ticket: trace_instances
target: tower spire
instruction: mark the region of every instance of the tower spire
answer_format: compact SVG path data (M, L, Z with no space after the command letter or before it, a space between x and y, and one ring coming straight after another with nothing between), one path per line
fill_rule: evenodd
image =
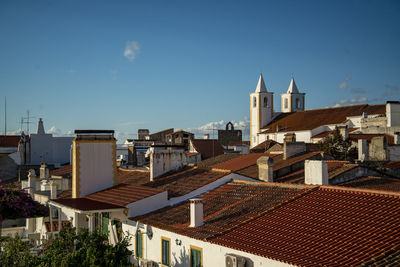
M294 80L293 73L292 75L292 79L291 77L290 85L289 85L287 93L299 93L298 89Z
M257 85L255 92L259 93L262 92L267 92L267 87L266 89L265 83L261 72L260 75Z

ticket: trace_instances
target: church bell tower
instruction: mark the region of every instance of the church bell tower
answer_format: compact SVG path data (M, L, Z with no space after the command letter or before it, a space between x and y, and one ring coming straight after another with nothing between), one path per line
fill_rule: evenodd
M264 80L262 74L260 75L256 89L254 93L250 93L250 146L251 148L259 144L259 139L258 134L265 125L270 122L273 116L273 93L267 91Z
M298 111L304 111L305 101L305 93L301 93L299 92L293 77L292 78L289 87L286 94L281 94L281 111L282 113L286 113Z

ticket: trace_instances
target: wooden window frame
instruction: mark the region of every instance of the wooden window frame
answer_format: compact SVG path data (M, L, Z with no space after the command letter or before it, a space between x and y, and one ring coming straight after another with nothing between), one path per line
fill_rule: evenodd
M161 236L161 266L171 266L171 239L163 236ZM168 265L163 264L162 260L163 258L163 244L162 246L163 240L166 241L168 241L169 246L169 250L168 253L169 251L168 255L169 253L168 259L169 261Z
M199 265L203 266L203 249L199 247L192 245L190 245L190 254L189 261L189 265L191 264L192 254L192 249L194 249L200 251L201 257L201 264Z

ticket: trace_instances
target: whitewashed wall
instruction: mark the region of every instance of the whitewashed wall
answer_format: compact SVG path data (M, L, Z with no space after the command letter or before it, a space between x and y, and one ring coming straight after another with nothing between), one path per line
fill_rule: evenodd
M114 182L114 169L113 148L114 144L110 142L105 143L78 143L79 147L80 157L79 155L80 163L79 162L80 170L80 177L79 181L80 185L80 196L84 196L113 186Z
M151 239L150 239L147 234L143 234L143 258L157 262L161 267L161 238L164 237L171 239L170 244L171 251L170 256L171 262L171 266L190 266L190 246L195 246L203 249L202 250L203 266L225 266L225 254L235 254L247 258L247 259L251 266L272 266L276 267L285 266L292 266L288 264L248 253L233 249L188 237L153 227L148 227L147 225L139 224L139 229L143 232L147 232L150 228L153 235ZM132 221L127 224L123 225L123 230L125 234L127 230L132 237L130 249L134 252L135 248L135 239L134 239L137 229L137 223ZM132 263L138 264L138 260L133 256L131 258ZM176 245L176 240L181 241L180 245Z

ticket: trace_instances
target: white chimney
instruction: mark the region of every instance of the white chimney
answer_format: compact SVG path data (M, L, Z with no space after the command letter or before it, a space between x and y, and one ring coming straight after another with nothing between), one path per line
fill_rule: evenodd
M113 186L116 182L115 180L117 171L116 162L116 141L113 130L75 130L75 137L73 141L72 195L73 198L79 198L90 194Z
M273 167L274 161L271 157L265 156L263 156L259 158L258 157L257 162L259 173L259 179L268 182L273 182Z
M358 159L363 162L363 161L368 160L369 160L369 151L367 143L367 140L363 139L358 139Z
M56 199L57 197L57 187L55 183L53 182L55 181L51 181L50 184L50 199Z
M315 160L305 160L305 184L318 185L329 185L328 172L327 164L325 161Z
M190 199L190 227L197 227L203 225L203 207L202 200L197 198L193 199Z
M40 167L40 178L49 178L49 170L48 166L44 163L42 163Z
M34 169L30 169L28 172L28 192L32 197L33 198L36 191L36 181L37 179Z

